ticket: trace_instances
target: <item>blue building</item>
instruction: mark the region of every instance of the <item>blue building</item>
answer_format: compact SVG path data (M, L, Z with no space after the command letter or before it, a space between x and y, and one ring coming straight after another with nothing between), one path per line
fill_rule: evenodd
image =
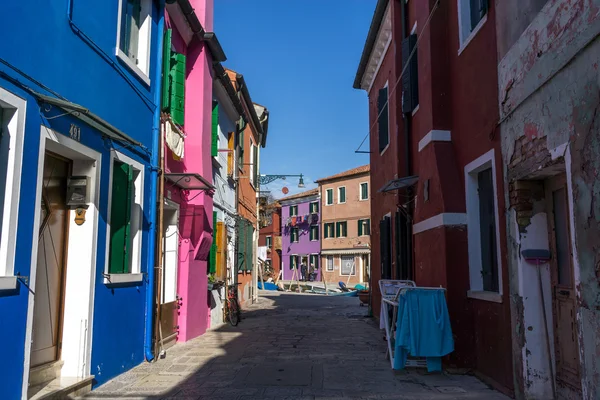
M0 399L24 399L50 390L49 381L56 377L79 386L98 385L152 357L153 274L154 256L158 136L164 2L155 0L51 1L19 0L2 4L3 21L0 28L0 101L0 322L0 340L3 344L3 357L0 366Z

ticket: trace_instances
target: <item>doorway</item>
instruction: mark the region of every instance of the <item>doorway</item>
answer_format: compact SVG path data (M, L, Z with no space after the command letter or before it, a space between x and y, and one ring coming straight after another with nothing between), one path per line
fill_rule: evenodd
M555 365L557 387L566 387L579 393L581 389L580 382L580 367L576 314L576 296L573 273L572 252L570 237L570 215L566 177L563 174L546 181L546 198L548 210L549 241L552 256L550 260L554 329Z
M68 226L69 211L66 205L67 181L71 173L71 161L46 151L44 159L42 189L40 206L40 214L39 239L37 255L37 271L35 281L35 297L30 365L34 367L54 362L60 358L63 316L64 308L65 268L67 260Z
M177 204L167 201L164 206L163 221L163 241L162 245L163 275L161 293L160 327L163 341L163 348L168 348L175 344L178 332L178 308L180 299L177 293L179 230L178 226L179 222L178 216L179 212Z

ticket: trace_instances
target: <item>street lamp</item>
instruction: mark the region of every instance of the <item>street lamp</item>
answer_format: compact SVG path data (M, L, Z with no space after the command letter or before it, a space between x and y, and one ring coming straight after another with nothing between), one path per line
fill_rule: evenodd
M280 179L284 180L288 177L299 177L299 181L298 186L300 188L304 188L305 186L303 178L303 174L298 174L300 175L295 174L297 175L260 175L259 178L259 182L261 185L265 184L265 185L270 183L276 180Z

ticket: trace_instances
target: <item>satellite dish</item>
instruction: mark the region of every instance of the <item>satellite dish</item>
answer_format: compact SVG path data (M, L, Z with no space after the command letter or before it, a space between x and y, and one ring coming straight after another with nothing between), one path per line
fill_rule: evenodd
M282 190L283 194L287 194L289 193L289 189L287 187L283 187Z

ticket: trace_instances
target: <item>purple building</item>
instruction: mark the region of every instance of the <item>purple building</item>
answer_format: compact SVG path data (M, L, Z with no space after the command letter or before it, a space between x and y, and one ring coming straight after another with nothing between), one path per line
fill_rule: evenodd
M297 279L292 273L295 267L301 275L300 266L304 263L308 268L308 273L316 272L316 281L321 281L320 250L320 212L319 208L320 196L317 188L278 200L282 208L281 214L282 250L282 262L283 280Z

